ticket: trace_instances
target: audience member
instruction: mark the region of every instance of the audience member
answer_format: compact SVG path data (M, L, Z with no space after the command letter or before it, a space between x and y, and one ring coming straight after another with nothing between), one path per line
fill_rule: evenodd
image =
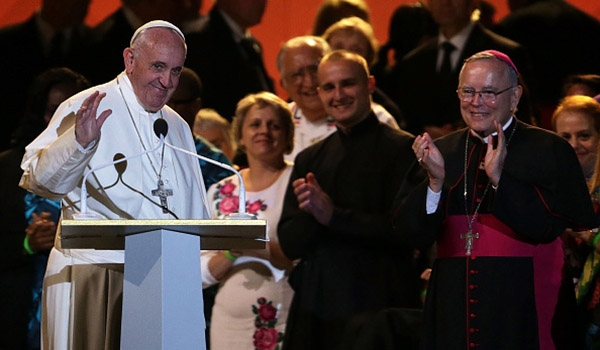
M553 129L557 134L565 139L574 149L582 169L585 177L589 181L593 175L598 155L598 148L600 144L600 106L592 97L579 95L566 96L561 102L555 111L552 117L552 125Z
M23 197L24 203L24 214L28 223L22 249L31 256L32 264L32 289L29 294L32 299L32 305L29 313L28 332L28 349L40 349L41 301L42 285L49 253L53 245L56 229L60 213L60 201L53 201L26 191ZM44 130L54 113L62 102L71 96L91 86L88 80L80 74L66 68L52 68L37 76L30 90L25 117L16 138L11 141L17 146L22 156L25 146ZM19 170L18 164L14 164Z
M178 115L165 105L177 86L186 55L185 39L178 28L166 21L151 21L139 28L132 36L130 46L123 53L125 70L110 82L84 91L68 99L58 108L48 126L27 148L21 167L25 170L20 185L30 191L50 199L62 199L62 219L70 218L81 209L81 186L89 186L87 202L88 213L108 220L121 219L207 219L206 195L198 163L194 158L167 148L130 161L125 171L109 167L97 170L88 183L81 184L84 173L100 165L110 162L120 154L130 156L149 149L158 139L153 130L154 121L162 117L168 124L167 142L190 151L195 151L190 128ZM98 349L119 348L124 251L118 250L62 249L60 229L50 255L44 283L42 323L42 347L61 349L72 348ZM156 186L170 195L150 198Z
M281 344L293 291L288 283L287 275L293 263L282 254L277 237L277 225L282 211L283 197L293 166L283 160L283 154L291 151L293 144L293 124L287 103L271 93L263 92L247 96L238 103L233 127L237 142L246 151L249 167L240 171L246 187L246 202L247 212L268 221L267 235L270 240L264 250L206 251L202 252L203 279L204 285L220 283L213 310L211 333L211 350L267 348L273 349ZM213 217L223 217L237 210L239 198L239 179L234 175L212 186L208 193Z
M333 117L329 116L326 109L318 95L317 67L321 58L331 50L326 41L320 37L310 36L301 36L290 39L284 44L277 55L277 64L281 77L281 85L287 93L291 101L290 105L295 126L294 149L290 154L286 156L286 160L293 161L296 155L305 148L328 136L337 129ZM398 129L397 122L388 114L381 113L377 116L379 121ZM348 103L349 98L343 98L344 103Z
M202 107L202 103L203 85L198 75L194 71L184 66L180 74L179 84L167 104L167 105L175 110L188 124L192 129L196 114Z
M17 186L22 173L19 165L23 155L22 147L12 147L0 153L0 192L3 209L0 214L3 223L0 240L3 250L0 260L0 312L4 315L0 319L0 349L27 349L28 314L31 307L31 274L32 264L31 259L23 250L23 237L27 224L24 214L24 203L23 198L26 192Z
M471 15L475 7L475 0L428 0L432 14L439 27L439 34L406 56L395 68L390 79L396 84L392 89L396 96L392 96L400 108L407 123L407 131L416 135L426 131L434 139L449 133L464 125L459 112L459 106L455 94L460 66L464 59L481 50L494 49L508 53L520 66L524 77L528 80L527 68L528 62L521 46L486 29L479 23L471 21ZM522 102L520 106L520 113L527 122L531 122L531 110Z
M430 39L436 37L438 32L438 25L434 20L429 10L423 2L415 2L414 4L398 6L392 14L388 28L388 42L380 48L377 61L372 70L373 75L378 79L378 85L385 91L389 93L387 80L389 72L406 54Z
M390 216L395 190L400 187L408 170L415 159L410 148L414 138L405 132L393 129L380 123L372 111L370 93L374 86L374 80L369 74L366 61L359 55L345 51L334 51L324 57L318 67L319 95L328 114L334 118L338 130L323 140L307 148L297 156L285 197L282 215L278 227L279 240L283 251L288 258L298 261L290 275L290 283L295 292L287 323L283 349L338 349L348 326L372 313L391 307L421 307L419 272L415 266L413 249L398 241L392 231Z
M83 23L88 11L89 0L43 0L38 10L26 21L0 29L0 46L6 50L5 54L0 55L0 66L5 67L3 74L3 79L7 85L0 97L0 103L3 109L3 125L0 131L0 151L8 148L11 134L20 124L20 120L24 114L27 92L35 77L49 68L64 66L82 72L84 54L87 50L91 37L91 30Z
M578 75L569 75L565 80L562 87L562 96L581 95L593 97L600 94L600 75L592 74L582 74Z
M583 264L580 278L578 279L576 291L578 304L583 313L583 328L585 340L583 349L588 350L594 350L600 348L600 301L597 297L600 293L600 265L597 263L600 262L600 236L597 229L582 231L574 233L574 236L580 239L583 253L587 253ZM589 187L592 200L597 216L600 206L600 161L597 161L594 175L589 183Z
M203 106L214 109L222 116L228 120L232 119L237 102L248 94L263 91L274 91L273 82L266 71L263 60L261 44L251 35L248 29L260 23L266 7L267 0L216 0L215 3L201 29L188 35L188 45L189 49L187 66L194 70L199 76L204 85Z
M596 19L563 0L508 0L508 4L511 12L500 21L492 30L517 42L526 47L533 63L533 78L537 83L535 92L542 112L542 126L550 129L550 118L561 96L561 89L564 79L570 74L600 74L600 46L590 43L590 38L600 38L600 22Z
M202 104L201 93L202 95L202 84L197 74L185 66L180 73L179 84L172 95L167 104L187 122L191 130L193 129L196 113L201 110ZM201 136L197 135L193 135L197 154L202 156L207 157L230 166L231 163L224 153ZM206 190L213 184L226 177L232 175L231 171L225 169L202 159L199 160Z
M370 10L365 0L324 0L318 9L315 17L312 31L312 35L317 36L322 36L326 29L336 22L344 18L351 17L358 17L369 23L370 23Z
M202 137L221 150L230 161L233 161L235 157L237 149L237 145L233 136L230 122L218 114L214 109L204 108L197 112L194 122L193 129L194 134Z
M594 210L598 211L598 200L597 185L594 185L594 175L597 168L598 148L600 141L600 105L592 97L586 96L574 95L565 97L558 106L552 117L552 125L555 132L568 141L575 151L587 182L594 204ZM577 232L567 229L562 237L565 256L565 273L569 280L577 282L577 285L570 284L577 289L578 301L584 316L584 322L581 328L586 334L588 344L585 348L590 350L596 348L592 346L593 338L597 338L600 320L596 314L597 302L591 293L596 290L595 283L598 268L594 262L596 255L594 251L598 241L594 239L598 230L589 230ZM588 269L583 273L584 265ZM574 304L571 309L577 309Z
M509 349L561 349L578 348L572 334L564 334L576 320L567 320L559 311L574 298L572 287L564 288L562 275L563 255L560 236L567 226L577 231L598 226L587 191L584 177L571 146L555 134L520 122L513 116L522 93L516 67L507 55L496 51L483 51L467 59L459 75L458 94L461 112L467 127L434 142L428 133L418 136L413 145L414 154L429 177L418 185L399 192L395 205L394 225L401 236L416 245L425 245L437 241L437 255L430 278L425 307L425 322L424 347L428 349L451 349L503 347Z
M30 216L27 212L26 198L35 196L18 187L22 171L19 165L22 160L25 146L35 138L46 126L54 111L63 100L90 85L84 77L66 68L53 68L42 73L35 78L28 92L25 113L20 125L11 137L11 147L0 155L3 200L5 201L3 218L5 225L2 241L5 252L2 262L2 269L0 291L0 300L7 302L1 304L0 312L11 317L2 318L0 334L0 349L40 349L38 320L36 316L38 310L39 296L37 284L41 287L47 253L43 251L52 248L54 232L50 232L50 238L45 232L35 231L33 226L26 227ZM48 227L54 224L48 221Z
M372 28L370 24L357 17L347 17L331 25L325 32L323 36L333 50L342 49L357 53L362 56L366 60L370 68L374 65L377 55L379 45ZM377 115L384 114L386 119L388 114L391 114L399 126L404 126L400 110L396 104L381 90L376 86L372 94L374 111Z

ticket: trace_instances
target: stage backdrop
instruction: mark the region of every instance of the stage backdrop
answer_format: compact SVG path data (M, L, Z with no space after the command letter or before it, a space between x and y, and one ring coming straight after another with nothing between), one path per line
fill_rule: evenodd
M275 63L276 56L281 43L294 36L310 34L317 8L322 0L270 0L261 24L251 29L251 32L263 43L265 63L270 74L278 83L279 77ZM366 0L371 10L372 21L377 38L382 43L386 43L389 19L395 8L401 5L414 3L416 0ZM25 20L40 6L41 0L1 0L0 11L0 26ZM118 8L121 4L120 0L91 0L89 11L86 21L89 25L95 25ZM600 1L594 0L567 0L567 1L599 19L600 17ZM501 20L508 12L507 0L487 0L496 7L495 21ZM202 13L207 13L214 2L208 0L203 0ZM287 98L277 82L278 94Z

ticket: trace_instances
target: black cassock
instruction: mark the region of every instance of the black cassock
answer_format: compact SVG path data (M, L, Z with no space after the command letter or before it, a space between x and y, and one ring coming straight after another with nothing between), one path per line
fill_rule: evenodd
M292 259L300 259L289 278L295 293L289 315L283 349L337 349L348 324L367 314L393 307L421 308L419 293L421 286L412 248L398 242L399 235L392 230L391 211L394 197L407 172L416 161L411 148L414 138L409 134L395 130L378 122L372 113L368 118L353 127L347 134L337 131L325 139L301 152L296 158L278 229L279 240L284 253ZM313 172L322 189L330 196L335 207L333 217L328 226L321 225L309 214L299 209L291 182L300 177L305 177L308 172Z
M576 230L598 227L581 168L571 146L556 134L513 120L505 131L508 152L497 191L491 186L482 165L488 145L465 128L435 141L445 160L446 176L441 199L435 213L427 215L425 210L427 181L423 181L415 188L408 187L400 191L396 200L395 228L414 243L423 245L437 241L437 255L430 280L425 308L425 328L424 343L426 349L551 349L556 348L575 349L578 342L570 308L574 307L573 284L562 278L563 256L561 241L559 237L568 226ZM479 205L478 214L472 225L472 254L466 255L468 223ZM464 191L465 157L467 157L467 194L465 199ZM468 136L469 142L465 153L465 141Z

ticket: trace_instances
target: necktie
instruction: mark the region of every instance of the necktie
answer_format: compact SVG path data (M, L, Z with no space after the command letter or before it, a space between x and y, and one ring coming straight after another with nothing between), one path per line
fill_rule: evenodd
M444 76L448 76L451 74L452 70L451 55L452 53L456 48L452 43L448 42L444 42L443 44L442 42L443 57L442 64L440 70L440 75Z

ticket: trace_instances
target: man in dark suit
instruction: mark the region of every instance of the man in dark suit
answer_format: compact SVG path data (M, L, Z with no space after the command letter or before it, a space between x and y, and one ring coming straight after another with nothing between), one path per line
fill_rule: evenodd
M215 109L221 115L230 121L233 117L237 102L247 94L262 91L274 91L273 82L268 75L264 66L260 44L253 38L247 29L261 22L266 5L266 0L216 0L214 5L198 32L187 35L188 51L186 65L198 73L205 87L202 101L205 107Z
M59 1L42 1L40 9L24 22L4 27L0 31L0 46L7 51L0 56L0 67L3 67L3 83L6 87L0 95L0 103L2 107L2 126L0 130L0 151L8 148L11 134L16 128L24 113L26 96L30 85L37 75L49 68L65 66L81 73L83 60L81 54L89 43L90 30L83 22L88 10L89 0L61 0Z
M531 57L532 61L536 63L533 69L534 76L538 84L537 94L544 114L544 126L550 128L550 118L561 96L561 89L566 77L572 74L600 74L600 47L595 41L600 35L600 21L562 0L507 0L512 12L508 15L492 29L496 32L518 42L526 48Z
M524 49L517 43L493 33L477 22L471 21L471 15L475 7L475 0L429 0L433 17L439 26L439 34L408 54L404 58L396 67L393 73L397 94L394 98L405 115L408 131L417 134L427 131L433 138L445 135L463 125L459 110L459 101L456 95L460 66L464 59L479 51L493 49L508 53L521 68L524 78L529 79L527 58ZM521 103L519 118L523 118L530 123L531 109L527 104ZM451 45L449 54L445 54L445 47Z

